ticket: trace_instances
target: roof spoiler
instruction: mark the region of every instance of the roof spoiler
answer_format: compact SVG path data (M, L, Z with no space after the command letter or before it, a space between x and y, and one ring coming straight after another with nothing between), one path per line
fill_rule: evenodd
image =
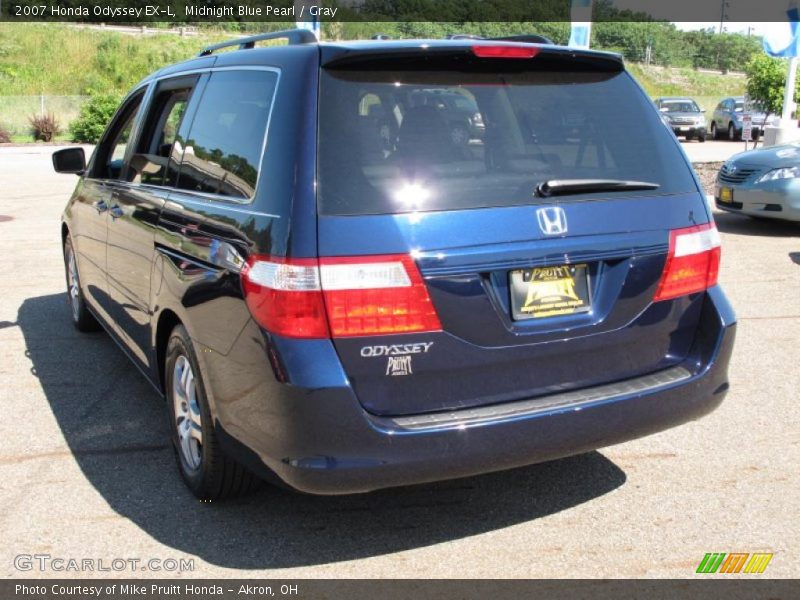
M388 68L392 61L397 61L395 65L403 63L410 65L421 59L414 68L420 67L431 68L435 61L447 61L448 57L463 56L475 56L474 46L490 45L495 43L513 48L515 43L504 40L474 40L474 44L468 39L463 39L463 46L426 44L395 46L389 44L356 49L322 45L321 63L323 67L344 69L353 68L360 68L374 61L376 65L380 64ZM618 54L594 51L555 45L539 47L536 55L540 60L561 60L583 65L584 69L615 72L624 70L622 57ZM443 68L447 68L447 62L442 62ZM518 48L525 47L517 44Z

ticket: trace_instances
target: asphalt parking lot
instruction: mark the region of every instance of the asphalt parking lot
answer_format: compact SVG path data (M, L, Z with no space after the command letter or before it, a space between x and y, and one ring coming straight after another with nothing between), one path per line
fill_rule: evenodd
M0 148L0 385L3 413L0 423L0 563L4 577L56 576L333 577L672 577L691 577L706 552L774 552L764 577L797 577L800 572L800 409L800 361L800 224L755 221L735 215L716 214L724 245L721 281L739 316L738 338L731 366L731 391L722 407L702 420L643 439L556 462L462 480L347 497L310 497L270 488L240 500L216 504L199 504L181 484L168 444L166 419L158 396L105 334L80 335L69 323L59 240L59 216L77 178L52 173L48 148ZM114 559L194 559L194 571L85 573L17 570L14 557L23 554L110 561Z
M745 143L742 141L714 140L710 139L702 143L695 140L687 141L682 138L679 138L682 147L692 162L721 162L726 160L736 153L745 151ZM751 150L753 146L751 141L748 146ZM760 141L757 147L761 147Z

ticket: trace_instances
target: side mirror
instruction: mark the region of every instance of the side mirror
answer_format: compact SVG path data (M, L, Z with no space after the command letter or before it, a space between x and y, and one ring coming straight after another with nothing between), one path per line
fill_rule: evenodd
M52 156L52 160L55 171L59 173L82 174L86 169L86 162L84 150L80 147L70 147L54 152Z

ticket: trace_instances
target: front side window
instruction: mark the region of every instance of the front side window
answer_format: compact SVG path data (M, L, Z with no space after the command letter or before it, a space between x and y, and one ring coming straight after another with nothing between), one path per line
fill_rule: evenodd
M183 151L180 135L180 130L189 100L197 77L191 77L161 82L155 90L143 131L136 153L132 155L127 174L128 180L137 183L160 186L174 186L177 176L177 168L180 163Z
M262 154L264 150L268 118L277 82L277 73L257 70L237 71L219 71L211 74L193 119L183 151L177 183L177 188L241 199L251 198L254 194Z
M134 121L133 114L130 117L117 138L114 142L110 159L110 162L116 162L121 161L124 159L130 137L132 132Z
M123 105L98 147L93 176L104 179L121 179L123 172L124 159L133 130L137 113L145 92L140 92Z

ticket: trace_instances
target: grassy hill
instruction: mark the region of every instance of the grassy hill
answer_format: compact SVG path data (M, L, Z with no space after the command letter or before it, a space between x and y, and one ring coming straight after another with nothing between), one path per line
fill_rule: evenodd
M50 96L45 110L55 112L64 126L75 116L84 96L96 93L125 93L142 77L164 65L192 57L205 45L232 37L230 32L203 29L199 35L187 37L169 34L127 35L116 32L75 28L65 24L0 23L0 123L18 136L25 136L28 115L39 111L39 94ZM629 63L628 68L653 98L662 95L688 95L696 98L699 104L709 112L723 96L743 94L745 79L742 75L698 72L690 68L666 68Z
M28 119L31 115L42 112L54 114L63 130L58 140L68 140L67 126L78 114L80 107L89 96L100 93L122 95L147 74L165 65L191 58L205 45L233 37L227 32L204 31L201 35L186 37L170 34L127 35L116 32L77 28L62 24L22 24L0 23L0 127L8 131L15 142L30 141Z
M218 32L189 37L166 34L140 36L124 35L119 33L76 28L59 24L22 24L0 23L0 95L30 95L43 93L50 95L82 95L97 92L124 93L146 74L166 64L189 58L197 53L205 44L231 37L230 33Z
M700 107L705 109L707 118L722 98L744 94L746 82L746 77L739 73L730 73L726 74L702 72L689 68L675 68L648 66L641 64L630 63L626 66L653 99L662 96L689 96L695 99Z

